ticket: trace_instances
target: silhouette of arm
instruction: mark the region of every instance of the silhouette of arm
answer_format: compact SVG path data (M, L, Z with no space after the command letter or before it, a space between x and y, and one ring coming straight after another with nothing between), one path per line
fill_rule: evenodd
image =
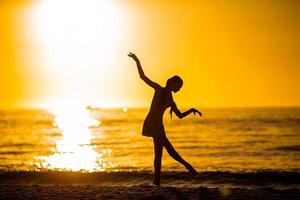
M151 80L145 75L139 60L137 56L134 54L130 52L129 52L128 56L134 59L136 63L138 70L140 78L147 84L151 87L155 89L161 88L159 87L161 86L157 83Z
M181 112L178 108L175 102L173 101L171 105L171 109L170 113L174 112L179 119L181 119L187 116L192 113L195 115L196 115L196 113L200 115L201 117L202 115L202 113L196 109L194 108L192 108L184 112ZM171 115L172 117L172 114Z

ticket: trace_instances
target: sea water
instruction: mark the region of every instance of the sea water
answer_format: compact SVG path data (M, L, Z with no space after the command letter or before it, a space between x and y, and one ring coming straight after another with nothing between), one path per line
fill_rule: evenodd
M36 109L0 109L0 170L5 171L84 171L88 172L109 171L130 172L149 171L153 170L154 151L152 138L142 136L141 131L144 119L149 109L128 108L124 109L102 109L88 107L90 108L74 108L54 110ZM200 172L215 171L240 173L245 172L272 171L300 172L300 108L220 108L200 109L203 113L203 117L191 115L179 121L174 115L171 120L166 111L164 122L167 136L180 155ZM182 172L186 169L177 162L164 150L163 154L162 171Z

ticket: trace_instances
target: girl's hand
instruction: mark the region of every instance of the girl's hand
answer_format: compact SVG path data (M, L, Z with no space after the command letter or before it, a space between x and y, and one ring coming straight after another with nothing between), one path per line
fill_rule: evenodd
M202 113L196 109L194 108L192 108L191 111L192 111L194 115L199 114L199 116L202 116Z
M128 55L128 56L132 58L136 61L138 61L139 60L137 56L133 53L129 52Z

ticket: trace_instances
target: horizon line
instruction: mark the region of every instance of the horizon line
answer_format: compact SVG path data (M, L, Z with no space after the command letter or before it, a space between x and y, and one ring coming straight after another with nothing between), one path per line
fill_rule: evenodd
M249 105L245 106L178 106L183 109L194 107L196 108L209 109L246 109L265 108L300 108L300 105L281 105L283 106L275 105L262 105L256 106ZM90 109L99 109L103 110L118 109L125 109L123 108L130 109L148 109L151 107L149 106L96 106L88 105L88 104L85 106L81 106L87 109L90 107ZM27 106L0 106L0 110L11 109L34 109L48 110L52 109L46 106L39 106L29 105Z

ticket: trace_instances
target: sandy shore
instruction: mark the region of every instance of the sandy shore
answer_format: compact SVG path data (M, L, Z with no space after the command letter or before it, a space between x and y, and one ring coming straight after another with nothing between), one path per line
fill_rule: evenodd
M259 200L257 199L280 200L295 200L300 198L300 193L298 189L290 189L278 190L271 188L250 189L232 188L208 188L204 187L194 188L158 187L147 185L142 185L127 187L116 186L112 187L92 185L16 185L7 184L3 185L0 185L0 199L12 200L25 199L84 199L88 200L99 199L129 199L152 200L167 199L165 200L190 199L204 199L208 200L231 199L252 199Z
M203 200L246 199L257 200L261 199L272 200L296 200L300 199L300 181L298 173L275 173L271 172L265 173L244 173L240 174L219 172L203 173L196 177L190 176L186 173L163 173L162 186L158 187L151 185L152 173L137 173L131 172L125 173L121 172L109 173L91 173L69 172L5 172L0 174L0 199L6 200L31 199L81 199L85 200L102 199L127 199L154 200L164 199L168 200L177 199L199 199Z

